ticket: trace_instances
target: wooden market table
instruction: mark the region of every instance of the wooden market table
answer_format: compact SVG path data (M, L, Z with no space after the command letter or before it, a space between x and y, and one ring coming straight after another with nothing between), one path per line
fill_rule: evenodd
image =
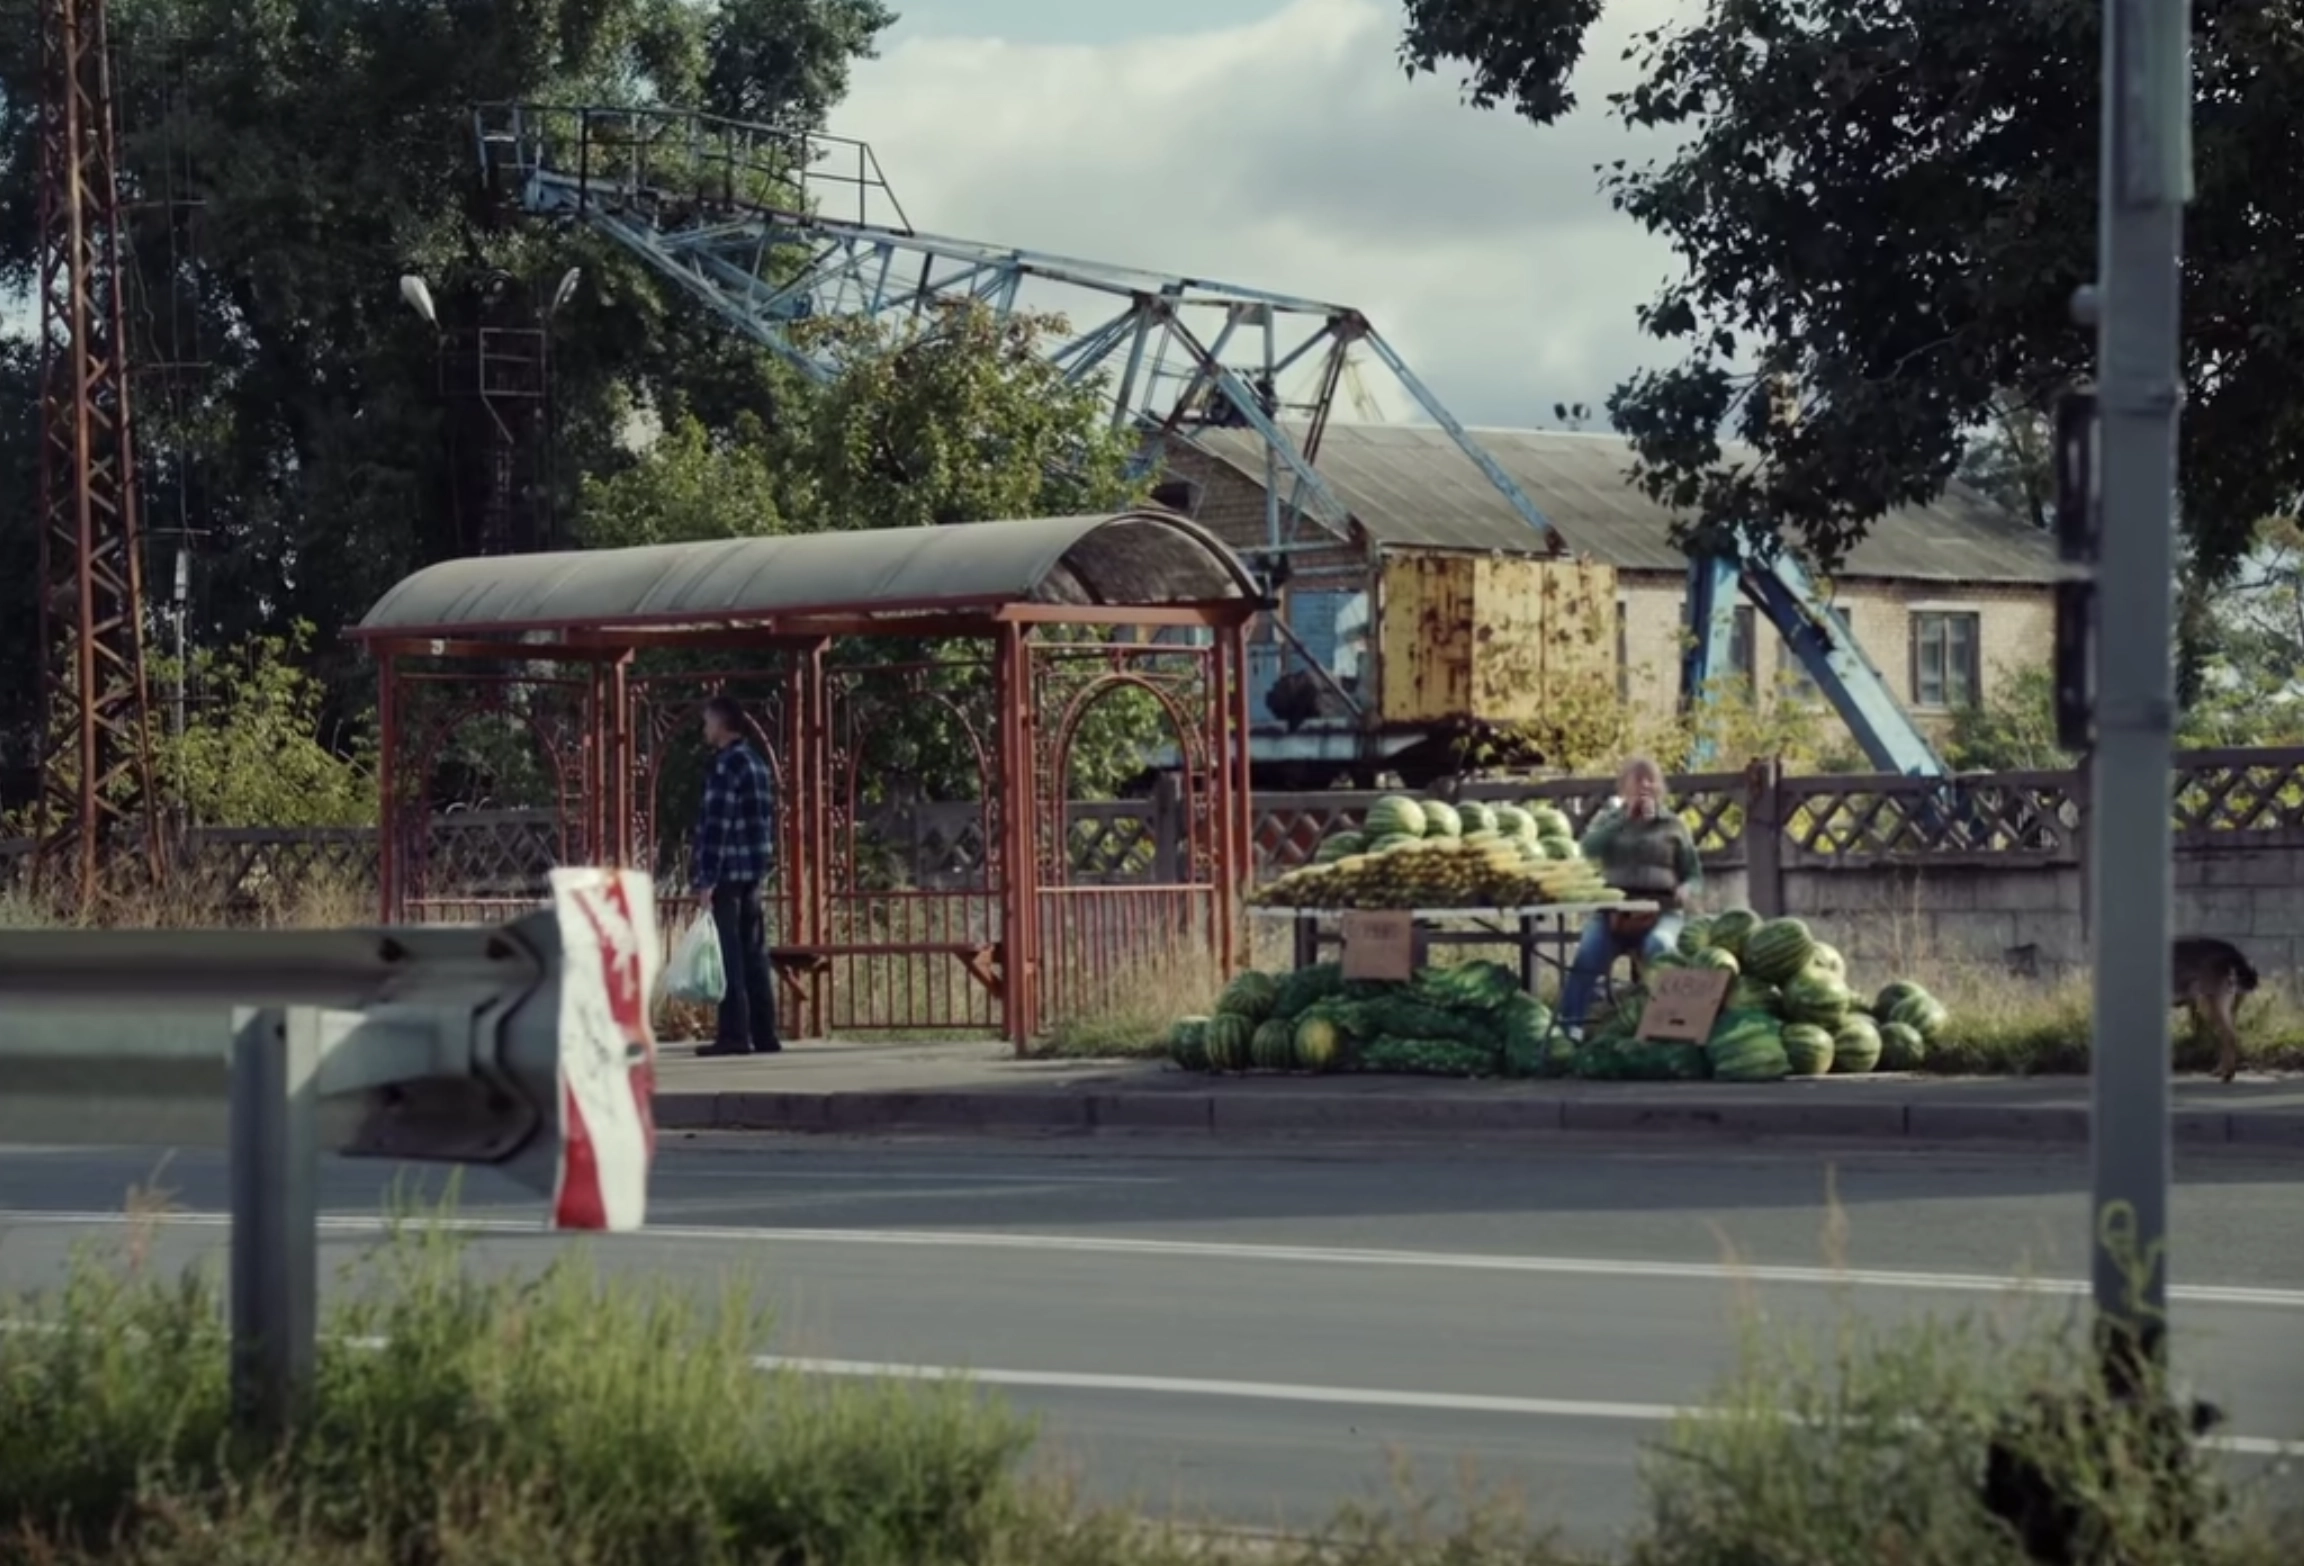
M1620 900L1607 902L1548 904L1506 908L1440 908L1379 911L1407 913L1411 921L1414 964L1424 966L1431 944L1511 945L1517 949L1521 988L1536 994L1540 969L1547 966L1564 978L1573 957L1557 950L1580 939L1582 925L1594 914L1644 914L1661 912L1661 905L1651 900ZM1351 910L1262 906L1248 909L1252 917L1293 922L1293 965L1300 969L1318 964L1322 947L1342 944L1341 930L1332 926ZM1473 924L1475 928L1435 928L1442 920Z

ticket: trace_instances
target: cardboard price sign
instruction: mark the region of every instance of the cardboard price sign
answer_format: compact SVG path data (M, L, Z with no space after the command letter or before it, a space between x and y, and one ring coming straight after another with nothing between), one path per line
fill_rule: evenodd
M1649 983L1650 994L1641 1014L1638 1036L1647 1040L1703 1043L1709 1036L1736 977L1725 969L1671 969L1653 971Z
M1414 975L1414 920L1407 911L1347 911L1341 919L1342 975L1348 981L1405 982Z

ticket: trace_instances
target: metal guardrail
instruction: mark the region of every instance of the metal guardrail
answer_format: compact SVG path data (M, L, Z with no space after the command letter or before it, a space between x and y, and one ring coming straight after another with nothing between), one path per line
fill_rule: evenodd
M551 1222L559 1228L629 1230L643 1223L653 1145L654 1048L647 1015L659 953L650 880L635 872L567 869L552 872L552 907L501 927L297 931L0 932L0 1141L224 1147L230 1156L230 1307L235 1401L244 1424L267 1433L286 1426L311 1378L317 1337L319 1156L324 1146L354 1156L494 1166L551 1201Z

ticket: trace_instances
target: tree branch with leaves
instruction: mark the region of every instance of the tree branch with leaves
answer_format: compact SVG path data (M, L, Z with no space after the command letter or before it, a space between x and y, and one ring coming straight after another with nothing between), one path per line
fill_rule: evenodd
M1631 49L1641 80L1608 101L1621 123L1676 138L1669 158L1599 171L1616 207L1672 246L1682 270L1639 314L1642 326L1678 363L1633 374L1608 401L1610 417L1635 445L1639 480L1653 497L1687 512L1686 539L1736 535L1767 548L1789 542L1829 571L1885 512L1937 496L2012 387L2035 407L2091 370L2093 340L2070 316L2071 294L2094 275L2101 7L2092 0L1842 0L1706 0L1687 21L1641 33ZM2239 0L2194 3L2196 189L2187 217L2181 513L2201 572L2221 582L2248 550L2261 517L2293 511L2304 486L2304 351L2304 183L2294 179L2293 106L2304 94L2304 37L2289 8ZM1586 0L1408 0L1403 58L1411 72L1463 66L1467 100L1549 126L1575 104L1568 85L1599 7ZM1798 418L1759 391L1776 374L1798 383Z

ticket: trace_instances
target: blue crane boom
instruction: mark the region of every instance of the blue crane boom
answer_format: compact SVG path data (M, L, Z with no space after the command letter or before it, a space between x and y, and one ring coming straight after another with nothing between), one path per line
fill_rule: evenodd
M809 329L812 322L918 320L954 303L971 302L1003 315L1020 308L1027 287L1089 302L1071 318L1094 320L1045 351L1070 381L1105 385L1113 427L1138 433L1144 466L1213 428L1252 428L1265 447L1266 548L1278 556L1349 537L1349 511L1317 468L1320 443L1353 355L1363 351L1387 369L1413 409L1439 427L1529 527L1539 552L1568 553L1562 534L1357 309L1308 298L921 232L913 228L866 143L755 125L673 108L491 104L474 110L475 149L490 186L529 213L579 221L636 255L736 330L812 379L839 375L847 337ZM1936 776L1942 767L1834 613L1788 562L1692 563L1689 624L1716 627L1715 598L1737 584L1779 627L1880 768ZM1726 658L1700 633L1688 663L1695 691ZM1309 395L1285 402L1282 381L1309 382Z

